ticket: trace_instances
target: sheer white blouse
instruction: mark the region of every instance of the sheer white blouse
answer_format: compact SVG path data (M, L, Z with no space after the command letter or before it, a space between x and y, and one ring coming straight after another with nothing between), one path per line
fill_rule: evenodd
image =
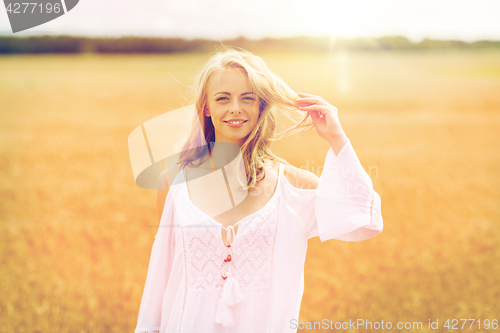
M350 241L361 241L375 236L382 232L381 197L374 191L371 179L362 167L349 139L337 156L329 148L317 190L302 189L292 186L283 175L284 165L280 165L278 181L275 193L263 208L238 222L238 230L231 245L232 259L228 266L224 261L227 257L227 248L223 243L221 232L222 225L203 212L191 201L184 181L174 182L168 193L158 231L153 244L149 268L141 303L135 332L224 333L297 332L291 321L298 318L304 287L304 266L308 239L319 235L321 242L331 239ZM222 273L229 266L230 278L222 279ZM176 177L184 177L181 171Z

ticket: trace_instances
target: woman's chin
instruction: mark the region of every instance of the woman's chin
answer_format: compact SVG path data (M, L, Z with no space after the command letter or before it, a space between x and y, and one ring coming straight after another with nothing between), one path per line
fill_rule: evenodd
M245 132L240 135L236 135L235 133L228 134L223 136L217 136L217 133L216 136L216 141L227 142L231 142L239 145L240 146L245 142L248 137L249 133L247 133Z

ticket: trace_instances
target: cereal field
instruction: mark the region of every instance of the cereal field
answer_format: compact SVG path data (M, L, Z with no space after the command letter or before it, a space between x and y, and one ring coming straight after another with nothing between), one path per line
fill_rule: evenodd
M384 232L371 240L355 243L310 239L305 269L305 289L299 321L306 323L325 319L340 322L360 320L393 322L392 332L426 332L430 321L440 320L438 332L449 332L443 326L447 319L500 319L500 147L500 51L353 52L346 51L329 54L259 54L294 90L319 95L338 107L340 122L382 199ZM0 278L0 332L130 332L134 331L151 250L157 227L155 192L135 186L128 154L127 139L131 131L145 121L186 104L189 83L208 58L208 54L179 54L171 55L21 55L0 57L0 256L2 271ZM313 131L272 144L274 152L292 163L318 173L329 146ZM422 329L393 329L397 322L423 322ZM346 328L345 332L363 332L371 330ZM480 331L476 323L470 330L468 322L466 332Z

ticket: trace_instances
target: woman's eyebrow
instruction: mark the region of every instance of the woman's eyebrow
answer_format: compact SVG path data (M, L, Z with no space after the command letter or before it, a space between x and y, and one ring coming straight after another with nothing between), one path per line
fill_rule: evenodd
M214 95L214 96L218 94L223 94L232 95L228 92L223 92L223 91L221 92L216 92ZM241 96L251 94L255 94L252 92L244 92L246 93L242 93Z

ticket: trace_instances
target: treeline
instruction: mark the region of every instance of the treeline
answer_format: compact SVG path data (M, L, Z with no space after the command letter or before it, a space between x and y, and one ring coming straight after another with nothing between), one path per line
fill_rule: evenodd
M252 51L270 50L285 51L300 51L323 52L342 49L357 50L394 50L457 49L500 49L500 41L484 41L467 42L456 40L439 40L425 39L419 42L412 42L408 38L400 36L389 36L377 38L358 38L350 39L323 37L297 37L276 39L272 38L265 38L258 40L251 40L241 37L236 39L219 41L202 39L188 40L177 38L153 38L133 37L111 38L97 38L66 36L38 36L36 37L0 37L0 54L33 53L164 53L187 52L203 52L212 51L218 46L224 45L239 47Z

